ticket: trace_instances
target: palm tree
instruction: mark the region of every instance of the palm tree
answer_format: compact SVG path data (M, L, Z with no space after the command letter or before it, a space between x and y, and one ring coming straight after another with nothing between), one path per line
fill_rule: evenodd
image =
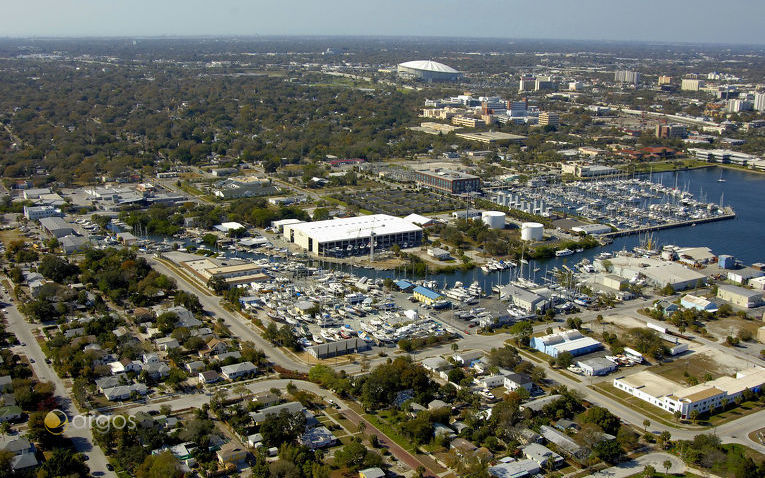
M697 421L699 416L699 411L694 409L694 410L691 411L689 416L690 418L694 423L694 425Z
M644 419L642 423L644 427L644 431L648 432L647 431L647 429L651 424L651 423L648 419Z
M668 473L672 466L672 462L668 459L664 461L662 465L666 471L666 473Z

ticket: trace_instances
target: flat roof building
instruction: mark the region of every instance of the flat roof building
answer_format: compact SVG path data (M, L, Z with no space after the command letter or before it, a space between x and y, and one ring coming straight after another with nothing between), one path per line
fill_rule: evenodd
M530 342L531 347L553 357L557 357L560 353L569 352L574 356L583 355L598 350L602 349L602 344L593 338L584 336L577 330L570 330L539 337L533 337Z
M586 360L577 362L577 366L581 369L585 375L592 376L606 375L617 369L617 367L615 363L605 358L593 358Z
M648 371L644 371L625 377L616 378L613 383L614 387L671 413L680 412L683 418L688 418L693 410L700 413L707 412L721 407L724 401L731 402L741 395L746 389L756 392L760 390L765 382L765 369L761 367L755 367L737 373L735 377L725 376L694 386L686 387Z
M457 133L456 136L461 138L486 144L496 144L515 143L519 143L525 140L526 136L512 134L503 132L474 132L470 133Z
M60 238L74 233L74 229L72 225L60 217L44 217L38 220L42 228L47 232L56 238Z
M370 215L284 225L284 238L306 250L318 255L333 255L337 256L366 254L370 252L370 247L374 245L375 250L387 249L395 244L402 248L417 247L422 243L422 228L403 219L383 214Z
M763 304L763 292L760 290L753 290L725 284L718 284L717 297L740 307L747 308L757 307Z
M465 173L438 168L431 170L418 170L414 172L414 176L415 182L422 186L452 194L457 194L476 191L480 190L481 182L479 177Z

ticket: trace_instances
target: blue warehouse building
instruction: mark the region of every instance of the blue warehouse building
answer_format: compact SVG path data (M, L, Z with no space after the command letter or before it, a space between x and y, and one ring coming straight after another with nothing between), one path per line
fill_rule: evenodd
M575 356L584 355L599 350L603 348L602 344L593 338L584 336L577 330L569 330L541 337L533 337L530 342L531 347L553 357L555 357L564 352L568 352Z

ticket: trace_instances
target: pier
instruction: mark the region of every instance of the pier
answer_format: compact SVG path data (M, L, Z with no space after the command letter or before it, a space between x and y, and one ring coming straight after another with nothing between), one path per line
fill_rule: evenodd
M620 230L619 231L602 234L599 237L618 237L649 232L666 229L681 227L691 226L696 224L713 222L723 220L734 219L736 215L732 208L726 207L725 210L725 214L712 217L688 220L650 226Z

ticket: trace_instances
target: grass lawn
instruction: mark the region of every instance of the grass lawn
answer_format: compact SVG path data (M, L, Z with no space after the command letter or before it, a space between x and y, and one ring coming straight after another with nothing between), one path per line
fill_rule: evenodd
M669 363L664 363L648 368L651 372L678 383L687 383L685 373L690 376L695 377L701 382L708 372L714 379L718 378L724 374L724 370L720 368L718 363L711 357L702 353L695 354L691 357L677 359Z
M661 473L657 471L654 475L654 477L659 478L703 478L699 475L693 474L694 473L687 472L680 474L671 474ZM641 478L645 475L641 472L635 474L626 478Z
M765 408L765 404L755 401L750 401L748 402L743 402L738 406L720 413L717 413L711 416L705 423L711 426L716 426L757 412Z
M412 442L402 435L397 432L387 421L385 415L388 412L383 412L378 416L370 414L364 414L363 417L383 433L397 444L406 450L412 453L416 453L416 448Z
M26 241L28 239L17 229L9 229L5 230L0 230L0 241L2 241L6 247L12 242L18 240Z

